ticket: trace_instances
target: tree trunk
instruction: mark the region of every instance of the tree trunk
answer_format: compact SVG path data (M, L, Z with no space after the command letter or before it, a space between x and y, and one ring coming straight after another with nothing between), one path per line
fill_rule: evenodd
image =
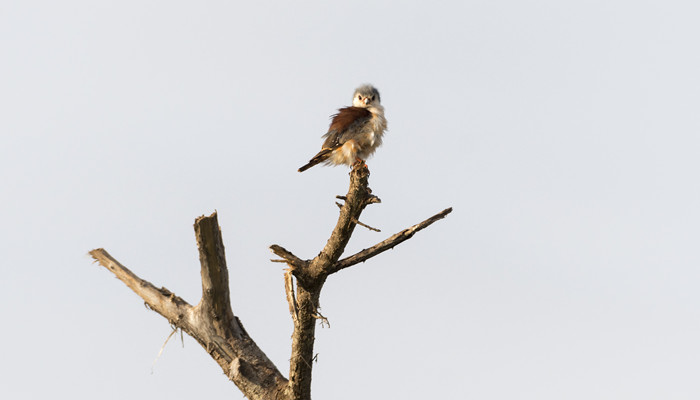
M318 311L321 291L328 276L343 269L364 261L409 239L416 233L449 214L453 209L448 208L428 219L402 231L371 247L348 257L340 259L357 224L376 230L358 221L366 205L381 202L368 187L369 170L363 165L355 165L350 174L350 187L346 196L337 196L346 203L340 206L340 214L334 230L323 249L313 260L303 260L277 244L269 247L281 259L271 261L287 263L289 267L285 274L285 289L294 326L288 381L247 333L240 321L234 314L230 303L229 278L223 242L216 214L197 218L194 225L200 256L202 284L202 298L195 307L165 288L158 288L137 276L102 249L91 250L90 255L101 265L108 269L145 301L148 307L165 317L171 325L194 337L248 399L311 400L311 383L314 353L315 328L318 320L327 321Z

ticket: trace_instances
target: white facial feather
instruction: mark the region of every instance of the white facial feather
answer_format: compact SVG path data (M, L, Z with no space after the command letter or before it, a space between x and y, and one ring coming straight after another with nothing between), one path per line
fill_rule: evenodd
M357 88L353 96L353 106L356 107L366 108L370 107L374 105L379 105L380 101L379 92L373 86L369 85L364 85L358 88Z

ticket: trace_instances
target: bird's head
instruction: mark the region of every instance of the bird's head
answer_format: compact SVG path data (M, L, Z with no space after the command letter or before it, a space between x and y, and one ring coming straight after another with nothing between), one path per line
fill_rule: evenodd
M353 106L357 107L366 108L373 106L376 106L380 104L380 95L377 89L371 85L367 84L357 88L354 93L353 98Z

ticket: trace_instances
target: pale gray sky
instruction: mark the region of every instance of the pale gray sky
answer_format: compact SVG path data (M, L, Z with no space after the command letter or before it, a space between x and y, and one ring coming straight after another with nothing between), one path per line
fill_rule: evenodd
M349 103L354 87L369 81L380 89L390 127L383 146L369 162L371 187L384 203L367 208L362 220L384 232L357 231L347 251L360 250L451 205L455 212L401 246L329 279L320 302L332 328L318 329L313 393L316 399L697 399L700 395L700 254L700 185L700 97L699 6L693 1L568 1L339 2L0 1L0 169L2 189L0 253L3 265L0 296L6 314L1 332L0 391L6 399L240 398L240 393L194 340L170 341L151 374L152 363L171 328L162 317L145 309L139 298L85 255L92 248L103 247L137 274L195 304L200 296L199 266L192 226L195 217L218 210L229 261L234 312L266 353L287 376L292 326L283 292L282 265L270 263L269 244L278 243L307 259L317 255L338 216L333 196L347 191L347 169L340 167L295 171L318 150L331 113Z

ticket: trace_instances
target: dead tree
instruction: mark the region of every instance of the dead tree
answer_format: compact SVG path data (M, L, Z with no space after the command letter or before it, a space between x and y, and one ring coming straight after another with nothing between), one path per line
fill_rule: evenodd
M185 332L196 340L219 365L225 373L249 399L307 400L311 398L311 383L316 322L326 319L318 312L321 289L329 275L364 261L409 239L415 234L451 212L449 208L372 246L346 258L340 259L356 225L365 225L359 222L360 214L367 205L380 202L379 198L373 195L368 185L369 172L365 166L355 166L350 173L350 187L346 196L338 196L343 202L337 223L325 246L314 259L303 260L281 246L273 245L269 248L282 260L271 260L285 263L289 266L284 275L286 295L294 325L289 373L286 379L248 334L231 309L228 272L221 233L216 214L197 218L194 225L201 265L202 297L198 305L192 305L165 288L158 288L138 276L121 264L103 249L96 249L89 252L95 261L109 270L144 300L147 306L167 319L172 326Z

